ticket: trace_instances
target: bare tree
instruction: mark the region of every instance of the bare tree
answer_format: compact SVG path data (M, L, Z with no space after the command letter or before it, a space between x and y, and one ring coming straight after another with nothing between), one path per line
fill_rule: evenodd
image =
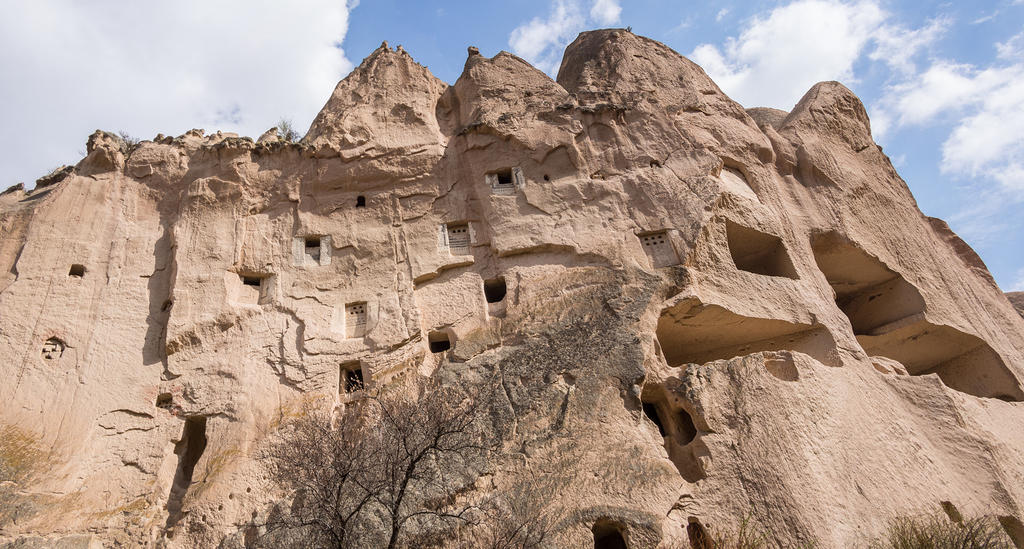
M493 450L491 431L482 424L487 418L480 392L467 392L433 382L422 387L416 399L396 393L366 396L347 405L340 417L333 419L329 413L312 411L286 423L262 456L272 478L281 488L294 493L290 510L273 513L266 525L269 532L303 532L302 544L329 547L396 547L413 541L422 547L439 534L471 522L477 508L466 495Z
M291 121L283 117L276 126L279 137L286 142L295 142L301 137L293 127Z
M130 152L137 148L141 141L140 139L131 135L124 131L119 131L118 135L124 143L127 150Z
M511 486L485 500L480 506L479 519L470 525L468 534L462 541L462 547L488 549L536 549L546 546L559 516L558 511L553 505L560 482L555 475L542 475L526 474Z

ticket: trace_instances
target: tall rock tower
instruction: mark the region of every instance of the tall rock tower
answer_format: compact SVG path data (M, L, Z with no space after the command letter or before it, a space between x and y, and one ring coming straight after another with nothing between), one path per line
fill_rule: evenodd
M26 191L17 187L0 195L0 461L0 539L17 547L259 547L257 521L279 500L257 458L262 444L301 402L335 410L353 399L353 378L375 391L418 378L496 379L500 389L487 407L505 447L472 490L507 492L528 475L543 477L560 518L551 534L552 547L593 547L595 536L615 536L632 549L688 547L699 531L736 524L746 516L769 526L780 542L816 541L823 548L854 546L880 533L890 517L946 506L964 514L996 514L1019 545L1024 525L1024 320L1000 291L977 255L940 220L923 216L904 182L874 141L862 102L838 82L817 83L790 112L744 108L725 95L698 66L658 42L618 29L583 33L567 48L556 82L509 52L487 58L472 50L460 78L449 87L401 50L382 45L340 83L300 143L192 131L128 146L110 133L90 136L87 158Z

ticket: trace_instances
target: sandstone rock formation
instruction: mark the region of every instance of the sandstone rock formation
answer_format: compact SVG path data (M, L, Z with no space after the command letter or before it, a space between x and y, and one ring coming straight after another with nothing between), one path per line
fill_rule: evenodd
M505 421L512 452L495 464L485 485L503 491L526 472L540 472L558 487L553 500L564 512L551 546L593 547L595 532L615 531L630 548L683 548L696 530L737 524L746 515L770 527L781 542L817 540L818 547L852 547L877 535L894 515L927 511L946 501L965 514L996 514L1013 531L1024 515L1024 323L972 250L939 220L926 218L872 135L862 102L838 82L817 83L790 112L740 107L691 62L661 44L620 29L582 33L567 49L556 81L505 51L490 59L471 51L459 81L447 86L403 51L382 46L340 83L300 144L192 131L131 146L102 131L89 137L87 158L29 191L16 187L0 195L0 408L4 463L21 467L5 484L2 503L18 517L1 525L3 540L29 546L182 547L246 547L248 526L275 501L254 454L291 405L312 397L344 406L346 371L358 370L372 388L444 372L498 374L505 389L491 406Z
M1008 292L1006 295L1009 300L1020 314L1024 317L1024 292Z

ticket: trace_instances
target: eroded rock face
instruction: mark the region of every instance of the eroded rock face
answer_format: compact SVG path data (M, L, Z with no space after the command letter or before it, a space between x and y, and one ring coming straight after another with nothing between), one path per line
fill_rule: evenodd
M963 513L1024 517L1024 323L972 250L941 221L922 216L903 181L873 141L863 105L835 81L815 85L791 112L743 108L723 94L699 67L657 42L618 29L583 33L566 51L557 83L508 52L489 59L471 51L460 80L448 87L403 51L381 46L341 83L300 144L196 131L127 148L111 134L93 134L87 158L49 185L0 193L0 389L2 428L35 450L15 494L21 513L2 536L116 546L239 547L251 520L275 500L254 455L283 413L298 403L318 399L329 407L345 402L346 372L357 367L371 388L441 372L498 373L505 386L492 406L516 451L497 460L486 484L499 491L527 472L547 471L562 515L552 546L583 547L616 529L631 548L682 547L699 524L727 527L748 516L771 527L781 541L817 540L820 547L848 547L878 533L892 515L925 511L948 501ZM451 343L448 352L430 352L439 337Z
M1024 292L1008 292L1006 295L1009 300L1020 314L1024 317Z

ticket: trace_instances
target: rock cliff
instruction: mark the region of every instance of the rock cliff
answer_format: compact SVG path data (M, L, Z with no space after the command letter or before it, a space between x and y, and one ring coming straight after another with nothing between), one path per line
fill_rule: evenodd
M1021 315L1024 316L1024 292L1008 292L1006 295L1009 300L1014 306Z
M867 113L855 94L837 82L817 83L790 112L744 108L725 95L698 66L658 42L619 29L583 33L567 48L556 82L509 52L488 59L471 50L461 77L449 87L401 50L382 45L340 83L300 143L194 131L129 146L111 133L94 133L83 161L40 180L35 189L13 188L0 195L0 413L3 444L2 538L15 546L250 547L251 520L275 501L255 454L289 407L316 396L328 409L346 403L345 371L356 369L371 388L441 372L494 373L504 389L490 405L507 430L509 452L494 463L486 485L501 491L527 472L546 474L563 517L551 538L554 547L593 547L596 524L615 529L630 548L684 548L693 532L753 517L784 542L817 540L818 547L851 547L878 535L892 516L930 510L945 502L965 514L997 515L1020 540L1024 496L1024 322L973 251L941 221L922 215L902 178L872 139Z

